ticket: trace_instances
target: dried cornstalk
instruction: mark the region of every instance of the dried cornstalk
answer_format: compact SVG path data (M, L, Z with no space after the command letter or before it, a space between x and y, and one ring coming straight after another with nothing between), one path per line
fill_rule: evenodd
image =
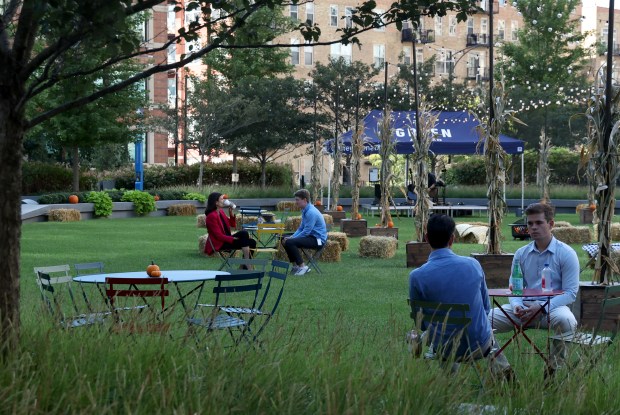
M615 204L615 192L616 182L620 174L618 166L618 148L620 144L618 140L618 133L620 126L620 120L613 125L607 147L605 141L605 110L606 98L604 90L600 90L589 97L587 110L584 114L588 125L588 134L585 149L582 149L582 157L580 165L587 167L587 175L592 184L592 190L589 198L593 195L596 202L596 209L594 213L594 222L598 231L597 239L599 247L595 265L593 281L605 285L609 284L611 280L609 270L616 274L620 273L616 264L611 258L611 230ZM620 95L617 89L612 92L612 120L618 116L618 103Z
M419 132L420 141L418 142L417 138L413 140L413 144L414 152L412 156L412 163L416 168L417 173L413 177L413 181L415 192L418 196L415 208L415 215L414 219L415 231L415 237L418 242L423 242L430 211L431 202L427 190L428 185L427 172L430 146L436 135L433 131L439 116L438 112L433 114L424 96L420 96L420 101L418 106L419 116Z
M311 189L313 201L315 202L320 199L321 184L320 180L321 176L321 150L322 146L320 140L321 139L317 139L313 148L312 156L311 179Z
M381 198L381 214L380 225L384 227L388 227L388 223L392 221L390 210L391 194L390 190L392 185L393 177L393 164L394 160L392 158L395 154L395 143L393 139L393 133L391 115L391 111L388 106L384 111L382 119L379 126L379 136L381 145L380 154L382 162L380 172Z
M540 144L537 171L537 184L541 190L541 201L548 203L550 201L549 188L550 173L549 158L551 147L551 138L546 135L544 128L541 128Z
M335 210L338 205L339 201L340 180L342 176L342 172L343 168L341 163L342 153L341 149L343 145L342 140L340 137L337 138L338 142L337 151L334 152L333 156L334 168L331 180L331 199L330 208Z
M505 89L504 77L502 73L501 79L495 83L493 90L494 117L490 120L488 115L481 118L477 114L472 113L479 123L477 127L480 139L478 146L483 145L483 152L485 159L488 203L489 217L489 236L486 250L486 254L501 254L501 226L506 207L503 191L510 160L500 144L499 137L501 131L506 122L512 121L524 124L514 116L514 111L506 109L507 96Z
M362 123L354 133L352 137L351 163L353 186L351 191L352 197L352 210L351 219L357 219L359 212L359 192L361 184L361 160L363 156L364 142L363 138L364 128Z

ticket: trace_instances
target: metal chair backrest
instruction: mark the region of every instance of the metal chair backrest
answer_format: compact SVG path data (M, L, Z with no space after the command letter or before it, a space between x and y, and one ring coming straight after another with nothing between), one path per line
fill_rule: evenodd
M82 263L74 264L74 268L77 276L92 274L99 274L104 272L104 266L103 262L93 262L89 263Z
M266 273L268 280L267 284L264 290L263 295L257 309L264 311L264 309L270 290L272 290L277 281L280 283L280 288L275 300L271 306L271 310L267 312L271 314L275 313L282 296L290 264L282 261L274 261L272 263L272 269Z
M36 283L40 290L42 300L47 306L51 314L63 320L66 313L63 309L62 299L65 289L69 295L72 309L75 314L79 314L79 310L76 303L72 287L72 278L69 274L70 266L67 264L63 265L44 267L35 267L34 270L36 277Z
M228 300L228 294L246 293L249 295L244 298L245 302L243 305L249 308L256 308L257 301L259 292L262 287L262 280L264 276L264 272L258 272L254 271L235 274L223 275L216 275L215 280L217 285L213 288L213 292L216 296L215 301L215 307L226 305L222 302ZM234 306L240 306L239 301L235 299ZM237 295L234 297L241 297L241 295Z

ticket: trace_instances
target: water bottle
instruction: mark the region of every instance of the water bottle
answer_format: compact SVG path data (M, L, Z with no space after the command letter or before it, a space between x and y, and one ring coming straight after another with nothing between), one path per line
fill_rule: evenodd
M552 291L552 285L551 287L552 279L552 272L550 268L548 263L545 263L543 268L541 272L542 287L542 291L547 292Z
M523 276L520 269L519 263L515 262L512 273L511 277L512 285L512 293L516 295L523 295Z

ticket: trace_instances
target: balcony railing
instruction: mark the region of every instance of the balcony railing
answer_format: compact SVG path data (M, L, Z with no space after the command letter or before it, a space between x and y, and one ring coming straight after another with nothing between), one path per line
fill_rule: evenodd
M472 67L467 67L467 70L466 79L471 80L481 81L488 80L489 78L489 68L482 68L478 66L470 66Z
M431 43L435 41L434 30L423 30L414 32L412 28L407 28L402 30L401 35L401 43L407 42L411 42L414 40L414 36L416 36L416 41L419 43Z
M466 45L467 47L476 46L484 46L488 47L489 45L489 41L490 39L488 34L477 34L471 33L473 34L468 34L466 37Z

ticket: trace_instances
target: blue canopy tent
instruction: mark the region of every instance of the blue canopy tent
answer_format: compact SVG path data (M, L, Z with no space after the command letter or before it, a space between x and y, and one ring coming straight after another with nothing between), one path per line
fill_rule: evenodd
M439 112L439 117L435 128L437 135L430 147L430 152L434 154L483 154L483 147L477 129L478 123L474 117L466 111L458 111L454 112ZM392 111L391 115L396 154L410 154L414 153L413 141L416 137L415 111ZM372 110L364 119L364 155L379 153L380 148L379 128L384 112L380 110ZM522 196L522 207L523 209L524 189L523 177L524 173L524 162L523 158L524 141L500 135L500 144L507 154L521 154ZM352 130L340 135L342 146L341 151L346 154L351 154ZM333 139L325 142L325 150L329 153L333 153Z
M479 144L479 136L476 128L478 123L467 111L458 111L456 112L440 112L436 127L437 136L432 143L430 147L431 152L435 154L482 154L483 146ZM414 111L392 111L392 126L397 154L410 154L414 152L413 142L416 136ZM373 109L364 119L364 154L376 154L380 151L379 125L383 117L383 111ZM524 150L524 141L500 135L500 143L503 149L509 154L522 154ZM352 130L340 135L343 146L342 151L346 154L351 153L351 141L353 133ZM324 146L329 153L333 152L333 140L328 140Z

